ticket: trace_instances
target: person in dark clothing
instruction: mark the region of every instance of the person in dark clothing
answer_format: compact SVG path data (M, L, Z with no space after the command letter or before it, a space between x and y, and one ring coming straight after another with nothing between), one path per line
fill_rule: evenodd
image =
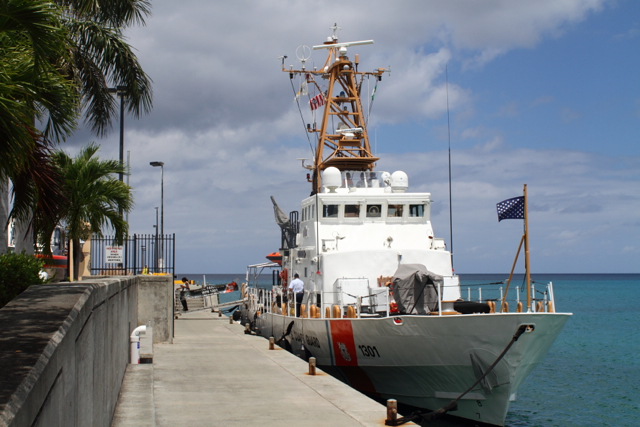
M183 307L183 311L188 311L188 307L186 299L186 292L190 290L188 278L184 277L182 279L182 284L180 284L180 301Z

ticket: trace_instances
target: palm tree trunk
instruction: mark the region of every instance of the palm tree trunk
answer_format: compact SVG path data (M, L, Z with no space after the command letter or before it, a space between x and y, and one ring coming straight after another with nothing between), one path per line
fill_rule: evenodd
M72 260L73 264L73 281L77 281L79 276L79 266L81 261L83 257L82 246L79 239L73 239L73 246L72 250L73 254Z
M8 216L9 212L8 207L8 183L5 179L0 179L0 254L7 252L8 248Z

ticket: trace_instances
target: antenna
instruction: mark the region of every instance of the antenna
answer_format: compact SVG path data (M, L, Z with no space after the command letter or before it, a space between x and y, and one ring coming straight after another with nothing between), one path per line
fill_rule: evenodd
M375 40L365 40L363 41L348 42L340 43L326 44L313 46L314 51L315 50L329 48L333 48L348 47L352 46L361 45L373 44Z
M334 26L330 27L329 27L333 32L332 39L335 40L333 41L338 40L337 33L340 29L341 31L341 27L337 26L337 23L334 23Z
M287 57L287 55L282 55L284 56L278 56L277 59L281 59L282 63L282 67L283 71L285 69L285 65L284 64L285 60Z
M305 70L305 64L307 60L311 57L311 50L309 47L305 45L300 45L296 50L296 56L298 60L302 63L302 70Z
M451 170L451 143L449 109L448 81L448 65L445 66L446 86L447 108L448 141L448 158L449 180L449 209L450 231L450 249L452 269L453 271L453 246L452 205L452 193Z

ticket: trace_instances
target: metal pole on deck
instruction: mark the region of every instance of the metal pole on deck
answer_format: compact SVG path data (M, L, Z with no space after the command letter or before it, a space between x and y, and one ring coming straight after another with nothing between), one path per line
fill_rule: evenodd
M528 310L532 310L531 291L530 266L529 251L528 221L528 213L527 190L527 184L524 184L524 232L525 238L524 242L525 246L525 268L526 272L527 292L527 304Z

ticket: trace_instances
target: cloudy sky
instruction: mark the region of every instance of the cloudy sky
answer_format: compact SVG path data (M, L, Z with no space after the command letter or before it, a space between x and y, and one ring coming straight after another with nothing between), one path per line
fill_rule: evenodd
M330 27L337 22L339 41L374 39L376 44L350 48L349 55L360 55L360 70L391 68L378 87L370 118L370 136L380 160L378 170L403 170L409 174L410 190L432 192L435 233L449 241L447 165L447 73L450 116L453 182L453 242L455 270L460 273L509 272L522 230L521 220L497 222L495 203L522 194L523 183L529 186L532 272L544 273L640 272L640 2L633 0L510 0L304 1L300 0L216 2L185 0L178 2L153 2L153 14L145 25L127 33L154 85L154 109L142 119L125 118L125 149L131 152L131 184L135 190L136 207L130 216L132 233L154 233L155 207L160 205L160 170L149 166L150 161L164 161L164 229L177 237L177 273L239 273L279 247L279 234L269 198L272 194L286 212L294 210L311 189L297 158L312 156L287 72L281 72L279 56L288 55L285 65L299 67L295 52L299 46L321 44L331 33ZM118 158L117 122L113 133L100 141L102 157ZM70 152L94 138L82 130L62 147ZM314 51L307 65L319 65L325 58L322 51ZM373 82L364 84L363 92L373 90Z

